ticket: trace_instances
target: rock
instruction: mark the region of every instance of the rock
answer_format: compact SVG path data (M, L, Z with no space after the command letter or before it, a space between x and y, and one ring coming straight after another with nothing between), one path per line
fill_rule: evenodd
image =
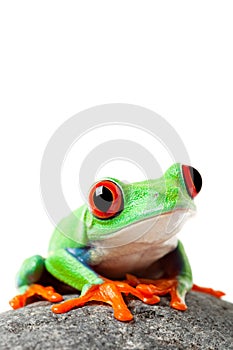
M111 306L92 304L59 315L53 314L50 309L50 303L43 301L37 302L21 309L4 312L0 316L0 349L30 350L49 349L67 350L72 349L169 349L213 349L228 350L233 349L233 304L219 300L211 296L200 293L190 292L187 296L188 311L182 312L170 308L168 297L163 297L159 304L152 306L144 304L138 300L127 298L128 305L135 319L127 323L119 322L114 318Z

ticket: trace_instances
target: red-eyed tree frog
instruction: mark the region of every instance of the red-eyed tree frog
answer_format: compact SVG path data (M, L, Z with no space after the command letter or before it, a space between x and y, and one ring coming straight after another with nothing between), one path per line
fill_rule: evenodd
M195 212L194 197L200 192L202 184L201 174L193 167L176 163L169 168L161 178L128 184L109 177L95 183L90 189L88 203L80 207L61 222L54 231L50 241L48 255L46 259L38 255L30 257L24 261L17 275L17 283L20 293L9 302L14 309L24 306L36 295L52 302L61 302L63 298L59 291L81 291L81 296L52 306L52 311L56 313L62 313L93 300L108 303L113 307L115 317L122 321L130 321L133 317L123 298L122 293L134 295L145 303L152 304L158 303L161 295L170 293L171 299L170 306L179 310L186 310L185 295L191 288L209 293L219 298L225 293L193 285L191 268L183 247L176 235L187 218Z

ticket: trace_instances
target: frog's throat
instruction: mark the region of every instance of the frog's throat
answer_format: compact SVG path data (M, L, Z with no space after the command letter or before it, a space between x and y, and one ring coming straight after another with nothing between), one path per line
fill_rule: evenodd
M131 224L117 231L111 233L100 238L96 239L93 236L91 240L93 246L105 248L111 248L119 246L128 244L132 242L145 243L149 244L156 243L161 244L159 243L167 241L174 235L179 232L186 220L195 214L195 210L189 209L177 209L177 210L169 212L148 218L142 220Z

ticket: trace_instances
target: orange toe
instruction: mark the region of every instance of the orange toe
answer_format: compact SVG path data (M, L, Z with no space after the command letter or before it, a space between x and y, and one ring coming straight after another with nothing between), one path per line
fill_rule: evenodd
M172 301L170 304L171 307L175 309L180 311L184 311L187 310L187 305L182 301L178 300L176 301Z
M14 309L17 309L23 307L25 305L26 301L25 297L21 295L18 295L16 296L9 301L10 306Z
M212 289L213 288L208 288L199 286L195 284L193 284L192 289L192 290L205 293L208 294L209 294L218 298L220 298L225 295L225 293L221 291Z
M51 302L58 302L64 299L63 298L60 294L59 294L55 292L53 287L46 287L36 284L34 284L29 286L27 290L23 294L15 296L13 299L11 299L9 303L13 309L17 309L22 307L26 305L28 299L34 296L40 296L44 299Z
M137 291L138 290L146 296L151 297L153 294L153 296L158 298L163 295L170 294L171 298L170 306L178 310L182 310L183 311L187 309L187 307L184 301L179 295L177 290L178 284L178 282L176 278L161 279L157 280L149 279L138 278L132 275L128 274L126 277L129 284L136 286Z
M130 321L133 317L126 305L121 294L122 290L120 291L115 282L104 282L103 284L99 285L92 286L86 293L86 294L80 297L65 301L63 303L52 306L52 311L56 313L63 313L68 311L74 308L82 306L90 301L98 301L106 303L112 306L114 313L115 318L121 321Z

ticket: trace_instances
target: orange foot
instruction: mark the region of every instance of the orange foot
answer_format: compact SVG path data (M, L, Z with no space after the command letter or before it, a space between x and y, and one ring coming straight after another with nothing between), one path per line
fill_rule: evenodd
M179 310L184 311L187 309L187 305L186 305L184 300L179 296L177 289L178 282L176 278L170 279L162 279L158 280L138 278L132 275L128 274L126 275L127 281L131 286L136 286L136 290L140 291L140 292L145 295L149 294L147 295L161 296L166 294L170 294L171 297L170 306L175 309Z
M47 286L49 287L44 287L40 285L36 284L34 284L29 286L25 293L16 296L12 299L11 299L9 303L13 309L17 309L22 307L26 305L28 299L34 296L41 296L42 298L51 302L58 302L63 300L63 297L59 294L55 292L53 287Z
M64 313L76 307L82 306L90 301L98 301L107 303L111 305L114 311L115 318L121 321L129 321L133 319L133 316L127 307L124 301L121 293L127 294L131 294L137 297L145 303L150 304L156 304L161 299L152 292L148 291L145 292L138 289L134 288L127 283L118 281L111 281L107 280L107 281L100 285L95 285L90 288L83 296L66 301L60 304L53 305L51 310L55 313Z
M221 291L215 290L214 290L211 288L201 287L195 284L193 284L192 289L192 290L205 293L208 294L209 294L218 298L220 298L225 295L225 293Z

